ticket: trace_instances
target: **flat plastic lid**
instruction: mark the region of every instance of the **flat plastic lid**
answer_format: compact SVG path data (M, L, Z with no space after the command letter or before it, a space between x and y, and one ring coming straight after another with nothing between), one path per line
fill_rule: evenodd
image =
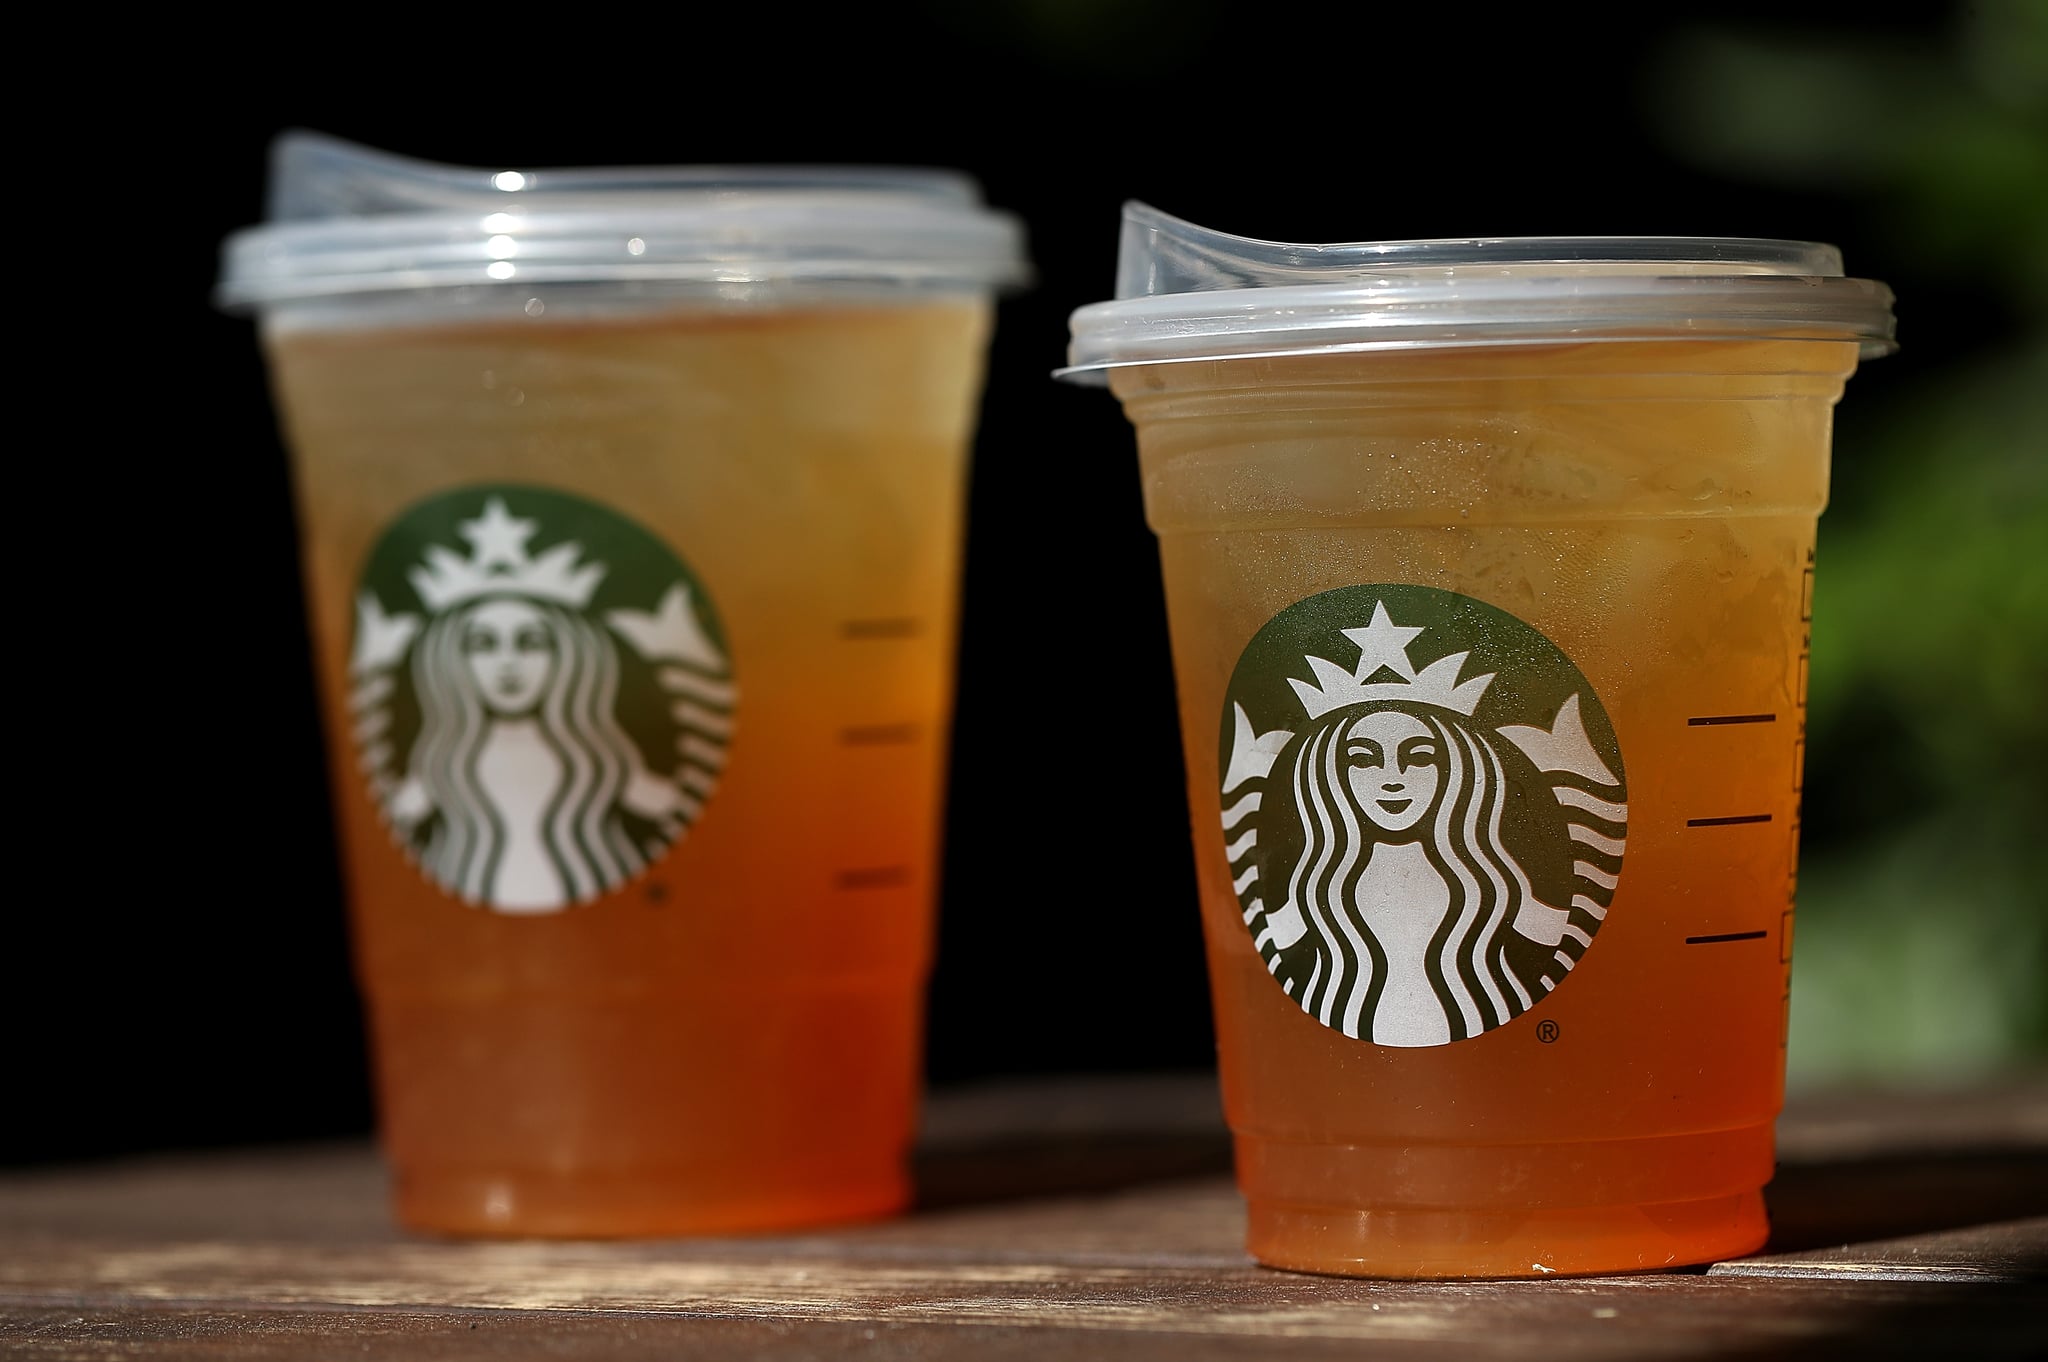
M448 166L398 157L315 133L292 132L274 142L267 224L237 232L225 242L218 301L228 308L452 286L669 281L710 285L870 286L879 289L991 289L1023 282L1028 274L1020 222L984 206L974 180L948 171L871 167L720 166L496 171Z
M1844 277L1840 252L1828 245L1780 240L1668 237L1518 238L1306 244L1261 241L1205 229L1134 202L1125 204L1115 301L1086 306L1072 314L1069 364L1058 376L1101 383L1106 369L1148 364L1408 348L1551 342L1756 338L1854 340L1866 357L1894 349L1893 295L1882 283Z

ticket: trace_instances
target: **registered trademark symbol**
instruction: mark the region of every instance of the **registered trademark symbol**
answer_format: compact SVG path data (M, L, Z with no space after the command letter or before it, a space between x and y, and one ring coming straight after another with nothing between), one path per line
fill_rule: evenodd
M644 892L645 899L652 906L659 906L666 902L668 895L667 887L659 882L652 882L647 885Z
M1555 1042L1559 1038L1560 1030L1558 1024L1553 1020L1546 1019L1538 1025L1536 1034L1541 1043L1548 1044Z

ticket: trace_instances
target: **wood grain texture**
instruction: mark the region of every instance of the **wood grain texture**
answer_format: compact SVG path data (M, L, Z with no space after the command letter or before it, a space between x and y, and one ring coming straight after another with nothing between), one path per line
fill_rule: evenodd
M1275 1312L1227 1300L1193 1321L1172 1312L1170 1295L1118 1324L1073 1315L1063 1301L1044 1300L1017 1317L872 1311L850 1317L742 1312L546 1312L443 1308L337 1309L203 1305L0 1306L0 1333L9 1354L39 1359L321 1357L358 1353L383 1358L805 1358L1169 1359L1173 1362L1267 1358L1503 1359L1554 1356L1600 1362L1612 1359L1911 1357L2029 1358L2039 1356L2041 1299L1973 1289L1964 1297L1931 1285L1734 1282L1707 1288L1696 1277L1614 1289L1605 1283L1494 1284L1458 1289L1340 1284L1318 1310Z
M980 1092L937 1110L920 1170L925 1209L897 1221L796 1235L624 1243L448 1242L401 1235L385 1217L383 1171L369 1148L352 1145L165 1158L0 1177L0 1344L8 1354L39 1358L322 1356L365 1349L390 1357L1045 1357L1216 1358L1356 1356L1368 1344L1374 1357L1647 1357L1904 1356L1965 1340L1975 1356L2033 1356L2048 1347L2048 1204L2036 1210L2048 1148L2033 1122L2048 1109L2048 1086L2015 1088L1971 1121L1925 1120L1925 1099L1838 1101L1789 1145L1783 1175L1801 1228L1771 1253L1703 1271L1533 1282L1387 1283L1312 1277L1260 1269L1242 1253L1243 1219L1210 1089L1198 1082ZM1872 1223L1875 1203L1889 1237L1830 1236L1828 1224Z

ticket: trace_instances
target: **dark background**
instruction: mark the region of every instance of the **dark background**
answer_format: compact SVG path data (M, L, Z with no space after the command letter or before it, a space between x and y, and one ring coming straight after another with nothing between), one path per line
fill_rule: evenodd
M0 1160L27 1161L367 1130L370 1112L311 683L287 475L250 323L209 307L220 238L260 218L267 142L295 125L430 159L494 167L673 162L879 162L960 167L1026 223L1039 283L1002 304L972 492L955 765L928 1067L940 1085L1016 1073L1205 1067L1213 1060L1159 575L1141 510L1129 430L1109 395L1052 383L1070 310L1110 292L1120 202L1135 197L1205 225L1283 240L1642 232L1778 236L1838 243L1852 271L1895 286L1906 350L1855 378L1837 424L1837 506L1823 524L1806 852L1823 885L1802 904L1802 971L1818 931L1831 959L1893 961L1933 998L1874 1049L1862 1027L1870 984L1821 978L1795 1027L1795 1078L1886 1077L2017 1064L2042 1053L2043 915L2033 846L2047 760L2031 676L2048 678L2048 597L2022 549L2039 526L2048 179L2026 140L2046 128L2040 8L2017 1L1886 13L1863 3L1639 5L1610 15L1531 6L1508 18L1458 5L1398 21L1411 7L1234 5L1215 0L930 1L814 11L771 5L595 12L542 33L485 15L443 32L330 15L315 40L229 58L196 50L193 33L128 32L123 61L84 78L107 122L56 117L69 240L92 267L21 280L49 349L18 382L70 390L79 424L16 458L54 466L54 492L18 502L57 647L33 650L30 804L13 829L23 877L1 961L10 1115L0 1116ZM1928 862L1982 950L1927 984L1920 895L1887 919L1863 876L1874 852L1921 827L1871 794L1873 781L1979 828L1971 791L2001 790L1982 885ZM1047 820L1058 789L1037 735L1106 726L1129 798L1117 834L1131 846L1076 892L1054 843L1094 835ZM1953 514L1991 558L1915 563L1899 517L1936 469L1983 492ZM2000 968L2005 1006L1953 1034L1940 1028ZM1931 705L1975 712L1958 769L1955 732L1914 727ZM1898 667L1885 620L1924 635L1929 663ZM1937 567L1948 596L1897 600ZM1102 709L1102 676L1132 701Z

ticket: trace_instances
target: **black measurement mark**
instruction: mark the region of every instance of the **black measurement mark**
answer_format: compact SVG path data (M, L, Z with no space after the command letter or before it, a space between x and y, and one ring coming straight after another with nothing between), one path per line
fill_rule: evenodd
M1751 814L1745 815L1689 819L1686 825L1690 827L1704 827L1765 823L1772 822L1773 815L1767 814Z
M923 622L915 617L885 617L881 618L846 620L841 623L842 637L847 640L896 640L918 637L923 631Z
M1774 722L1777 716L1773 713L1759 714L1707 716L1692 717L1687 720L1688 726L1714 726L1765 723Z
M1695 936L1685 938L1686 944L1713 944L1760 939L1765 938L1769 932L1762 930L1754 931Z
M911 876L910 867L902 865L895 865L844 870L839 872L835 881L839 889L853 890L894 887L909 883Z
M917 723L899 723L848 727L840 730L839 740L842 745L853 746L902 745L917 742L922 728Z

